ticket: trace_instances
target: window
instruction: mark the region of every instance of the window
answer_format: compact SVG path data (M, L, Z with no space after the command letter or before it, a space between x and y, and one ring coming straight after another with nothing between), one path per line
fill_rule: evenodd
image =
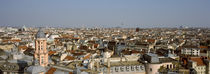
M169 65L167 65L167 69L169 69Z
M152 71L152 68L150 68L150 71Z
M45 57L41 56L41 64L44 64L44 58Z
M136 70L139 70L139 66L136 66Z
M126 70L129 71L129 66L126 66Z
M140 66L141 70L144 70L144 67L142 66Z
M124 67L119 68L122 70L120 71L124 71Z
M131 71L134 71L134 66L131 66Z
M115 71L118 72L118 67L115 67Z
M170 65L170 68L172 68L172 65Z

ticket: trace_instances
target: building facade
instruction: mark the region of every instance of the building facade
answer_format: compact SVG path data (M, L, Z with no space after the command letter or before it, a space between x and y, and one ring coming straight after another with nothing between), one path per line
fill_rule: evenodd
M184 48L181 50L181 54L188 55L200 56L200 49L196 48Z

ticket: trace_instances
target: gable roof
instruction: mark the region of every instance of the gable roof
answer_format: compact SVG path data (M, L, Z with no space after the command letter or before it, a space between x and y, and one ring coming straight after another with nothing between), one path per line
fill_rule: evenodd
M193 61L198 63L197 64L198 66L202 66L205 65L203 60L201 60L203 59L199 57L197 58L189 58Z

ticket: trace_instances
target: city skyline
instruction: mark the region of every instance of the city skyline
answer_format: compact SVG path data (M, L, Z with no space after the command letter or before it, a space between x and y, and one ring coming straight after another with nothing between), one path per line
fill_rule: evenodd
M126 0L108 0L104 1L92 0L85 1L83 0L73 1L63 0L65 1L48 0L44 1L40 0L33 1L21 0L16 1L4 0L0 0L0 26L21 26L25 25L29 27L47 27L45 26L54 27L140 27L144 28L159 27L177 27L181 26L196 27L210 27L210 17L209 13L210 13L209 5L210 1L206 0L207 1L197 0L184 0L186 1L181 0L171 1L173 0L168 1L164 0L150 0L152 1L144 0L134 0L130 1Z

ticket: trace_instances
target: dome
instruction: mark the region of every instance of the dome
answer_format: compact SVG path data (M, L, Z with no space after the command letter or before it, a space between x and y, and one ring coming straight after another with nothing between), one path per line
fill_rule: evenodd
M33 66L31 66L27 68L27 73L32 74L38 74L44 72L46 72L45 68L41 66L37 65Z
M45 38L44 29L40 28L36 35L36 38Z
M25 25L22 27L22 31L26 31L26 29L27 29Z

